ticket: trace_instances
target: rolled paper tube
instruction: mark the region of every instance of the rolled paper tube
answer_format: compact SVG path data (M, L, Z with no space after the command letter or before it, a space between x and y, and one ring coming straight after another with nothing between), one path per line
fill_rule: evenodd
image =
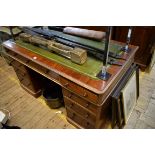
M101 41L105 38L106 34L105 32L90 30L84 29L71 27L68 27L64 28L63 32L69 34L78 36L92 39L96 40Z

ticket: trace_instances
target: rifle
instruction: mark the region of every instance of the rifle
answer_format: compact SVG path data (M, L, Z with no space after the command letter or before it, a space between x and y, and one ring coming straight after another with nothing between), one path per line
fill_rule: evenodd
M105 59L104 52L105 54L105 50L102 50L89 45L86 45L82 43L80 43L74 40L70 39L66 37L61 36L56 34L54 34L48 30L44 30L35 28L23 27L21 27L22 30L27 33L35 33L40 35L47 39L52 39L59 43L69 46L73 48L77 47L85 49L90 55L92 55L98 59L103 61ZM117 59L121 59L125 60L124 58L120 58L122 57L116 53L109 52L109 57Z
M63 56L69 59L71 59L72 62L79 64L84 64L87 59L87 54L86 50L80 48L74 47L76 48L69 47L62 44L58 43L53 40L49 40L39 36L35 35L35 33L33 33L33 35L25 33L21 33L19 36L21 40L37 45L40 45L45 47L51 51L53 51L58 54Z

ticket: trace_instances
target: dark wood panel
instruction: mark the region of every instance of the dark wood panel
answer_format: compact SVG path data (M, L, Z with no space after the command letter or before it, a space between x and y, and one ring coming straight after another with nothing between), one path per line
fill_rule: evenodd
M155 27L151 26L137 26L133 27L133 28L131 40L131 44L133 44L139 46L139 48L136 53L135 56L135 62L140 65L143 70L146 68L150 61L151 55L151 49L155 40ZM113 35L113 39L118 41L125 42L126 42L127 32L128 34L128 28L130 27L119 26L121 27L114 27Z
M105 31L103 32L107 31L107 27L105 26L72 26L75 27L86 29L100 31Z

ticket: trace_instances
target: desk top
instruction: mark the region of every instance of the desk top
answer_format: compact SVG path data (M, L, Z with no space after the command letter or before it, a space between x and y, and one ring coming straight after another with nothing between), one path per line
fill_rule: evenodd
M86 88L98 94L103 94L114 82L114 80L116 84L119 78L120 79L129 67L133 61L133 60L135 53L138 49L138 47L136 46L130 45L131 51L128 53L124 53L121 57L127 59L125 60L118 60L124 65L120 66L116 66L112 65L109 67L108 68L108 73L112 74L111 75L111 77L106 81L101 80L96 78L92 78L91 76L84 74L82 74L75 69L67 67L61 63L59 63L46 57L35 52L31 52L33 51L29 49L20 45L19 43L9 40L5 42L4 41L3 45L5 48L15 52L16 53L29 59L36 63L41 65L53 71L63 77L64 77L69 80L76 83L81 86ZM124 43L117 42L115 41L111 41L112 43L117 44L121 46L124 46ZM34 59L35 56L38 59Z

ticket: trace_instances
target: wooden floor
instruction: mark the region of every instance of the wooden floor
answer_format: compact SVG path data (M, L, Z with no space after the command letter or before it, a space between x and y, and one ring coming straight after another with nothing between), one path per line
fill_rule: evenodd
M69 129L70 128L76 128L67 122L65 115L65 108L63 107L56 110L50 109L46 104L44 100L40 97L37 99L30 95L24 90L20 87L18 79L12 67L7 64L1 56L0 58L0 108L9 110L11 113L11 117L8 122L8 125L18 126L22 128L27 129L34 128L32 129L38 128L36 129L50 128L52 129L57 128L55 129L61 128L65 129L65 128Z
M59 109L55 110L49 108L41 97L37 99L30 95L26 92L20 87L19 82L15 73L12 67L7 64L1 56L0 58L0 108L6 109L11 112L11 116L8 122L9 125L19 126L19 127L27 129L34 128L32 129L38 128L36 129L48 128L55 129L61 128L65 129L66 128L70 129L75 127L68 123L65 116L65 108L63 107ZM152 73L140 73L140 96L138 100L137 104L133 111L128 123L125 127L126 129L131 128L155 128L155 65L151 72Z
M136 105L129 120L127 125L124 127L127 129L134 129L132 128L139 129L148 129L155 128L155 64L150 73L142 72L140 74L140 95Z

